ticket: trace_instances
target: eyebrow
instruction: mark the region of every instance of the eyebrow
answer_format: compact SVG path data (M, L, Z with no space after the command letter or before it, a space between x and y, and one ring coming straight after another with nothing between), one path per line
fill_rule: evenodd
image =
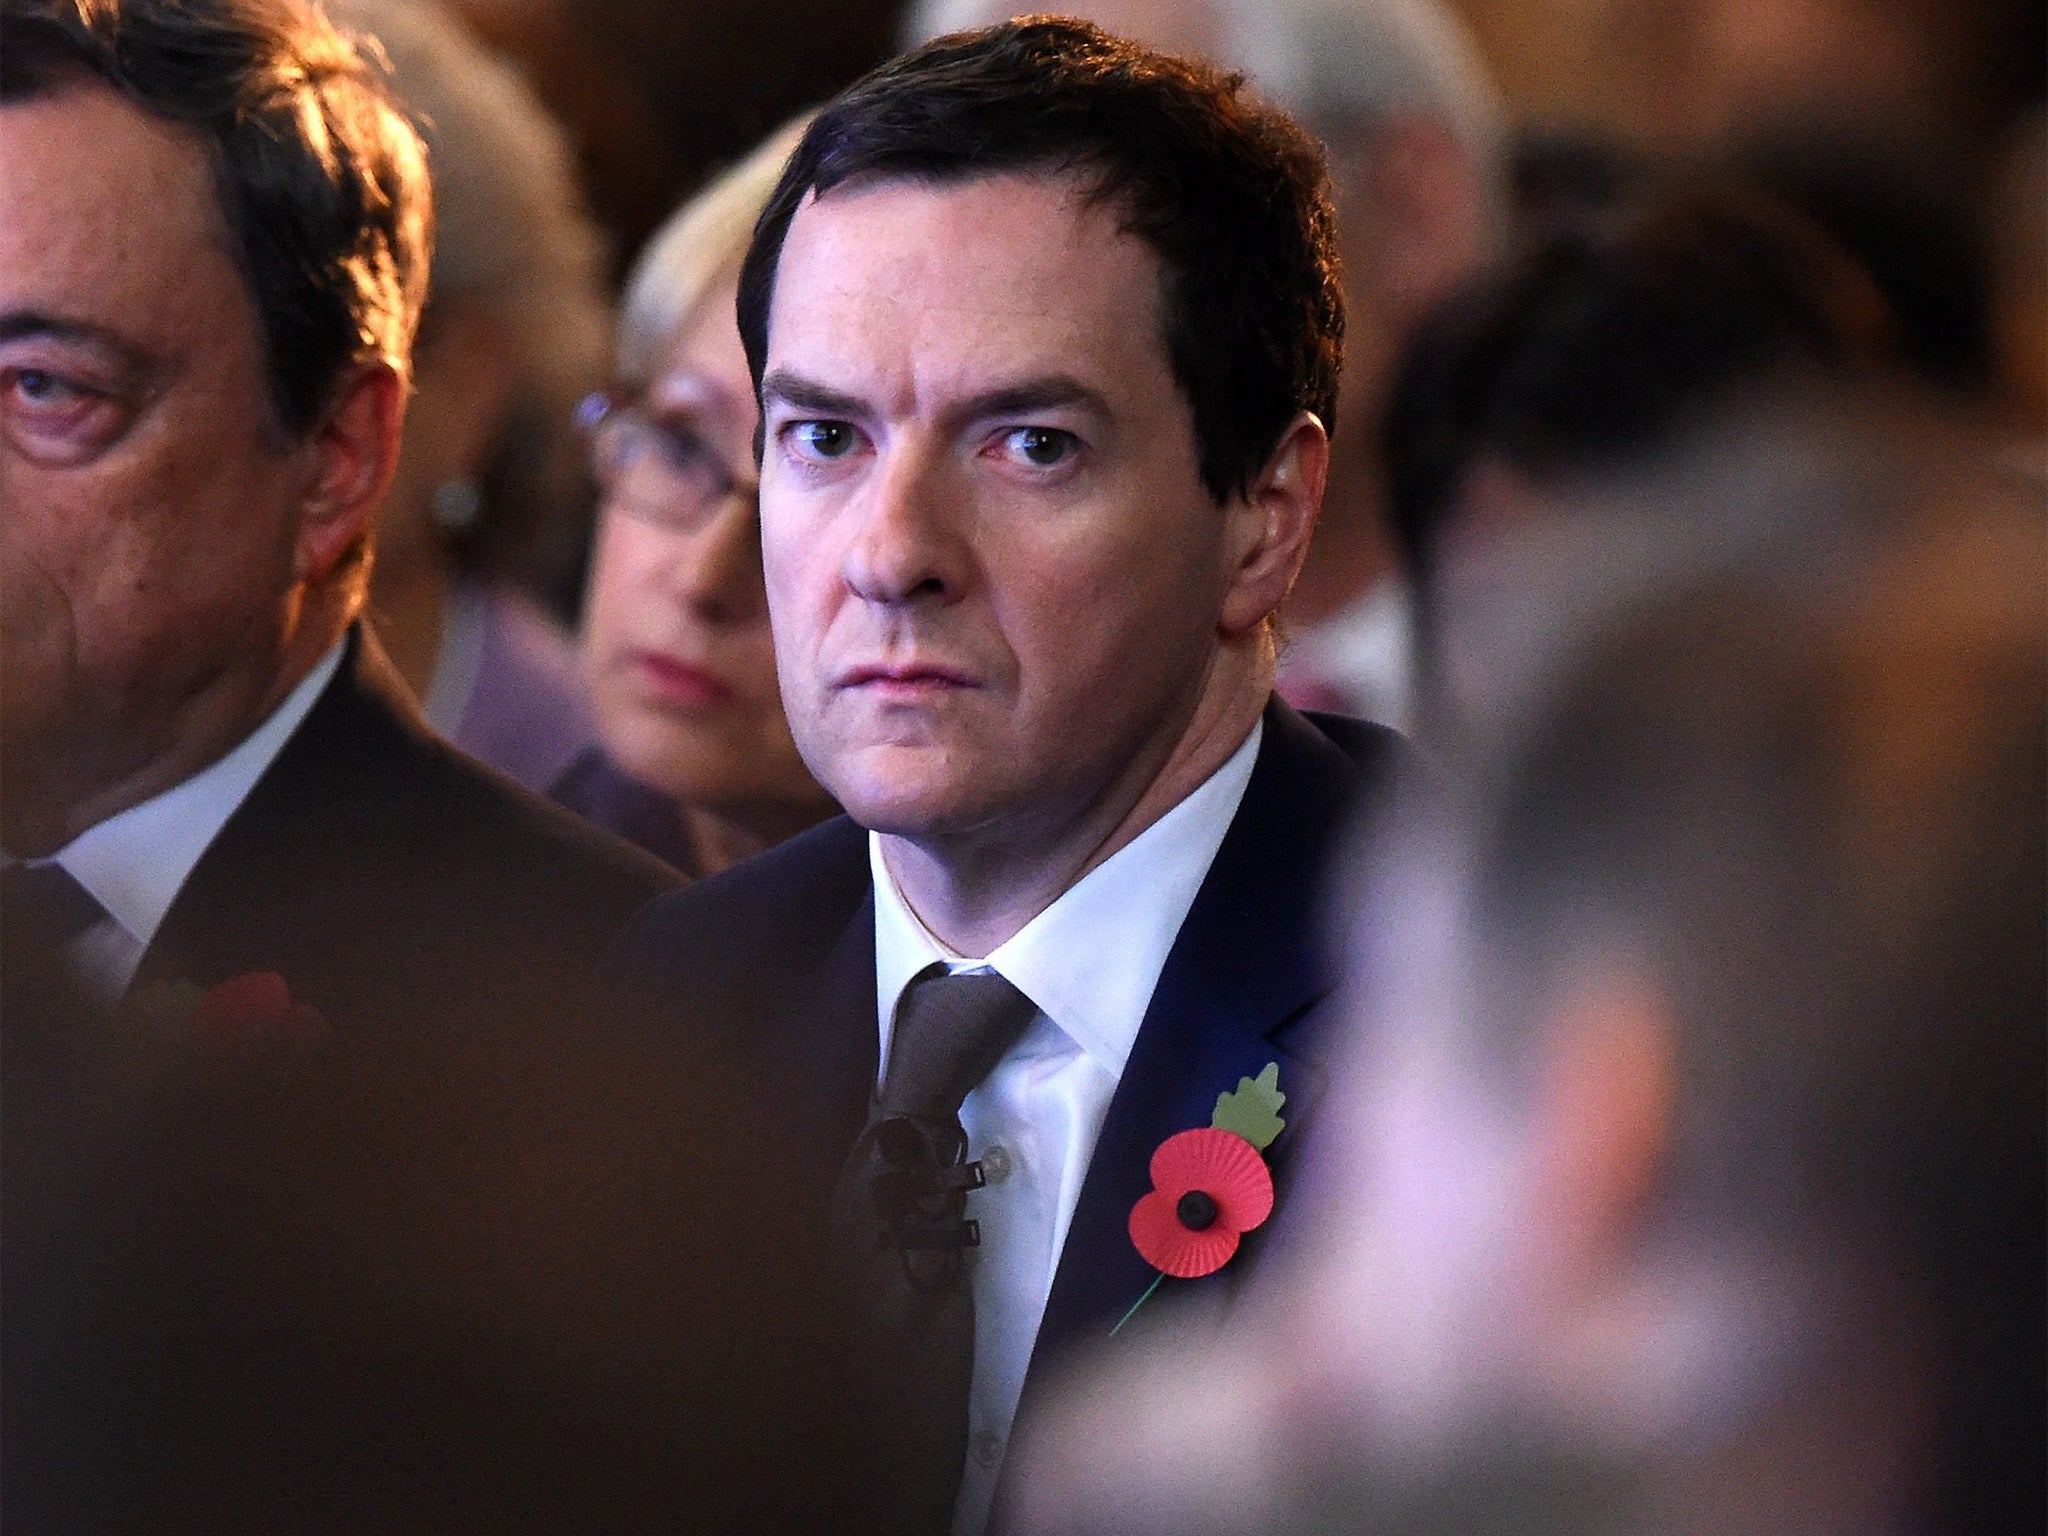
M1054 409L1079 407L1105 417L1112 414L1103 394L1069 375L1055 374L1005 385L954 404L946 413L950 419L968 421ZM825 386L780 368L766 375L762 384L762 403L772 400L797 409L850 417L871 414L868 404L857 397Z
M145 359L137 348L111 329L98 325L32 310L16 310L0 313L0 344L27 339L50 339L61 343L91 347L109 353L128 366L139 367Z
M1111 415L1108 403L1101 393L1068 375L1054 374L1001 387L970 398L953 408L949 413L965 422L1000 416L1021 415L1044 410L1078 408L1106 417Z
M785 369L777 369L769 372L762 380L761 397L764 408L772 400L793 408L840 416L862 416L869 413L865 403L856 397L804 378Z

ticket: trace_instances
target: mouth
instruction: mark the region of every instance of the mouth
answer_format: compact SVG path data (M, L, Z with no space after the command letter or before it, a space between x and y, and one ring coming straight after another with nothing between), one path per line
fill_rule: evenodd
M835 691L856 691L883 701L915 703L980 686L976 680L963 671L934 663L915 662L908 663L856 665L845 670L834 681Z
M730 702L735 691L723 678L705 668L658 652L642 651L634 656L635 669L654 694L664 702L683 707L706 707Z

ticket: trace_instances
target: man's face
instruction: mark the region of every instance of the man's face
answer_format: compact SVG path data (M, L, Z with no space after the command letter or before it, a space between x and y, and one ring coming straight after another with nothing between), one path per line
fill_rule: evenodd
M257 315L230 255L207 161L198 142L97 86L83 85L0 111L0 525L0 734L11 803L100 792L181 754L239 725L270 684L294 599L298 509L310 479L308 455L275 442Z
M902 182L837 188L797 212L779 261L764 378L763 553L781 685L795 738L814 774L863 825L908 837L1052 838L1157 772L1192 716L1219 647L1219 617L1232 576L1227 521L1200 484L1190 413L1164 354L1158 261L1107 209L1084 207L1064 179L1009 175L938 187Z

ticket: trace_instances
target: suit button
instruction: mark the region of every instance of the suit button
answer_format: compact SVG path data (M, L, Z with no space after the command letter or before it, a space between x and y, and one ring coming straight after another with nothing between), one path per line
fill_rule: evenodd
M986 1470L993 1469L1001 1459L1003 1448L1002 1438L991 1431L984 1430L977 1433L972 1437L971 1453L977 1465Z
M997 1185L1005 1181L1012 1171L1013 1165L1011 1156L1005 1148L999 1145L990 1147L983 1152L979 1160L985 1180L990 1185Z

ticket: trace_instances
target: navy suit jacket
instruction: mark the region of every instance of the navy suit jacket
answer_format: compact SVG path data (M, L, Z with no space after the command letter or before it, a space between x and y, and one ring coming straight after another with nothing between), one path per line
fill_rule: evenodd
M1283 1191L1268 1229L1287 1222L1284 1175L1310 1121L1323 1076L1322 1024L1336 977L1321 900L1333 854L1364 811L1387 790L1409 754L1396 733L1352 720L1306 718L1276 699L1267 708L1262 747L1244 798L1171 950L1106 1116L1061 1256L1033 1358L1032 1376L1063 1347L1102 1338L1156 1277L1127 1235L1130 1208L1150 1187L1150 1154L1172 1133L1209 1124L1217 1096L1278 1061L1288 1127L1268 1153ZM609 961L596 995L600 1019L632 1030L714 1037L723 1050L750 1060L755 1080L738 1094L771 1093L812 1130L800 1147L763 1154L794 1157L819 1205L799 1218L820 1220L841 1163L864 1124L878 1068L873 901L865 831L841 817L719 876L662 897L644 909ZM1260 1242L1249 1240L1239 1258L1204 1286L1235 1283L1255 1259Z

